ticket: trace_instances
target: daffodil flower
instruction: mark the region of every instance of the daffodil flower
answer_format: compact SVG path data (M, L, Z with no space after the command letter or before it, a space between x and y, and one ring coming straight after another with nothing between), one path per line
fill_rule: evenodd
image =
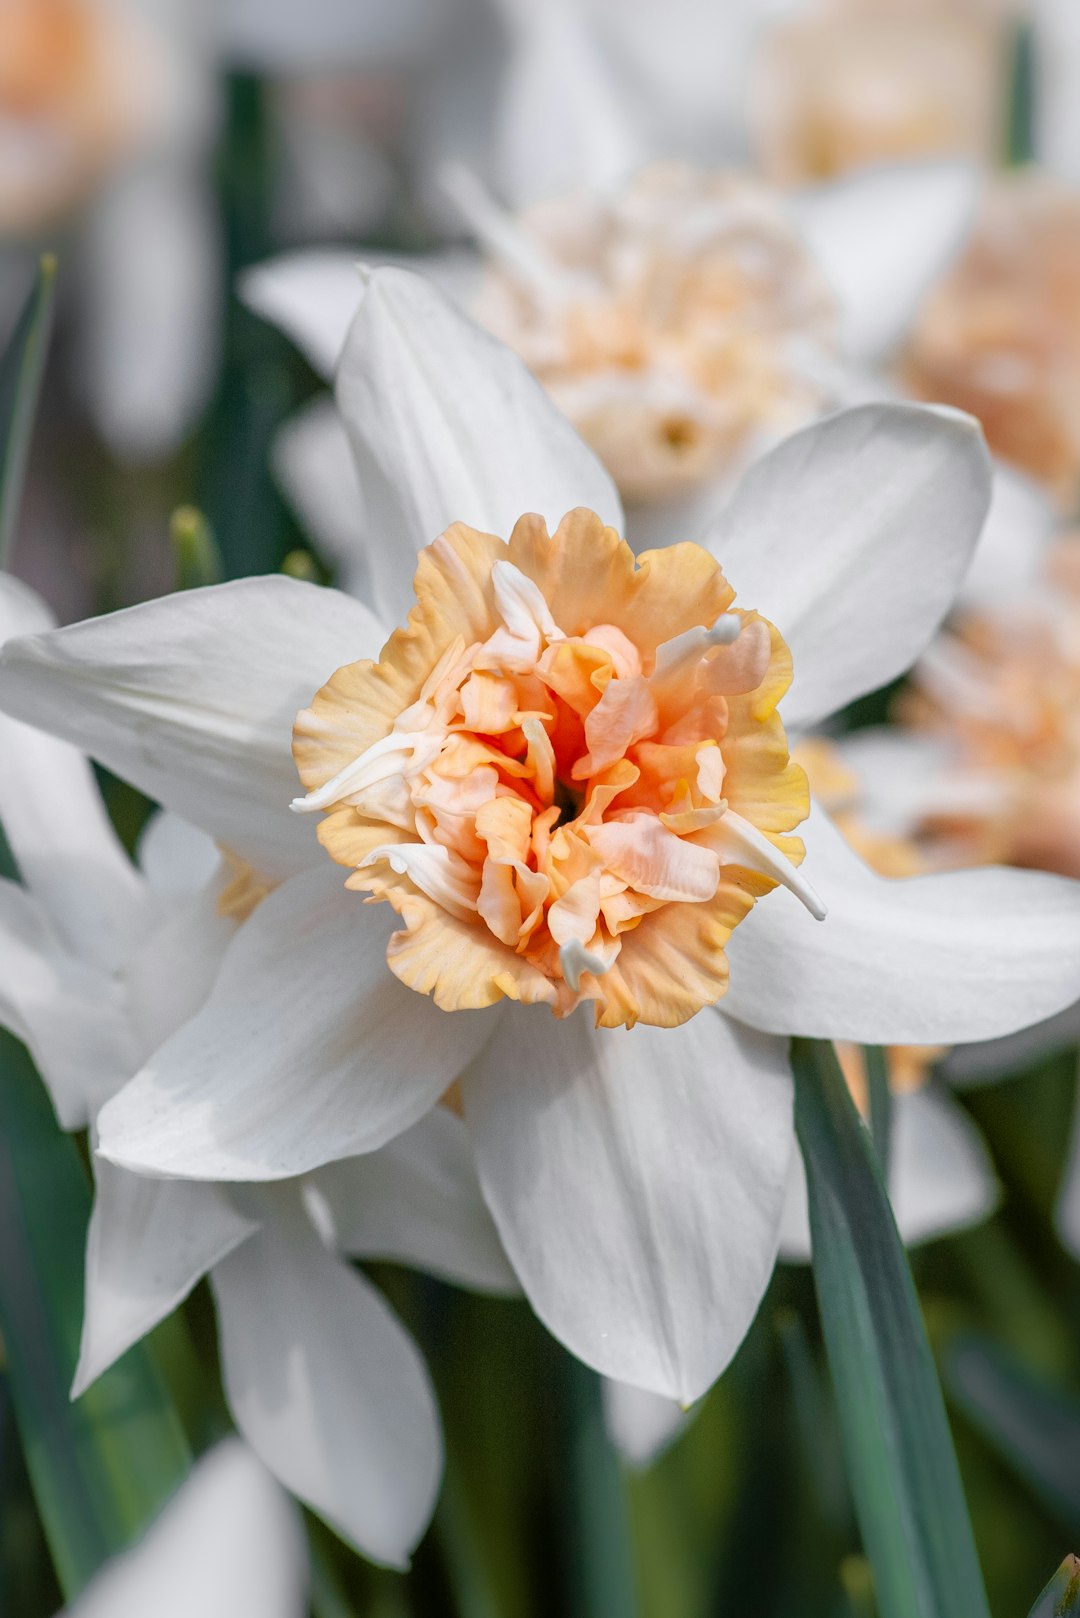
M253 1455L236 1439L225 1440L200 1459L190 1476L137 1544L104 1566L59 1618L142 1618L150 1611L163 1618L240 1618L302 1618L307 1612L307 1553L302 1524L291 1502Z
M217 1305L223 1384L237 1424L267 1466L368 1555L400 1566L427 1524L439 1479L441 1442L433 1396L418 1350L374 1288L342 1259L348 1256L392 1258L483 1290L513 1291L515 1283L481 1199L461 1122L439 1108L377 1154L335 1164L304 1181L255 1188L142 1177L95 1156L96 1195L88 1234L82 1343L72 1391L76 1398L131 1345L171 1312L206 1273ZM94 1126L101 1106L168 1035L203 1003L230 942L266 891L249 870L222 858L205 834L166 814L150 822L136 868L119 845L100 801L88 762L75 747L0 715L0 821L26 885L0 880L0 945L4 952L0 1021L28 1043L66 1129ZM0 574L0 640L51 626L44 604L16 580Z
M620 543L621 509L611 481L519 361L415 276L389 268L370 275L341 369L338 395L356 450L377 612L339 593L275 577L178 595L9 645L0 664L0 702L25 720L70 737L278 884L235 936L205 1006L160 1047L98 1117L102 1154L140 1172L228 1182L282 1180L381 1146L446 1100L463 1113L485 1197L513 1267L539 1316L577 1355L610 1376L689 1402L729 1361L759 1303L775 1258L793 1140L789 1034L879 1043L956 1042L1002 1032L1048 1014L1077 995L1080 891L1067 880L1006 870L887 880L871 873L806 798L781 725L805 727L909 666L949 607L974 547L990 493L986 450L969 418L913 406L862 406L801 430L753 467L703 546L682 543L637 559Z

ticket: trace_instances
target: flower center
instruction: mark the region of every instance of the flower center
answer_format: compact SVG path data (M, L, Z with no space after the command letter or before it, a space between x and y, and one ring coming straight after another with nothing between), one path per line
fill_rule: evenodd
M326 811L319 835L333 858L354 871L347 884L390 901L406 923L387 953L395 973L449 1009L488 1004L502 996L549 1003L560 1016L589 998L602 1024L677 1024L722 994L727 983L726 940L760 895L782 882L820 916L821 905L795 869L803 846L786 835L807 813L805 776L790 760L775 706L790 680L790 658L777 632L754 612L731 611L732 593L715 561L697 546L681 545L634 560L627 546L591 512L577 511L550 536L538 517L521 518L508 544L457 524L422 555L416 581L418 605L376 663L357 663L339 671L297 720L293 749L307 793L293 808Z

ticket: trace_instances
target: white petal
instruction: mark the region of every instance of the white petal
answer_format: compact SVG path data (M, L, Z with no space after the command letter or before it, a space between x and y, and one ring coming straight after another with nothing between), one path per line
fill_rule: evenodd
M295 877L269 896L239 932L225 957L207 1005L159 1049L133 1081L104 1109L99 1120L101 1153L137 1171L201 1179L260 1180L295 1176L328 1161L376 1148L418 1120L446 1089L494 1028L493 1012L441 1012L430 999L399 984L384 960L393 915L344 888L341 869L329 866Z
M908 1246L968 1228L991 1215L998 1200L997 1181L985 1145L963 1110L946 1096L929 1089L892 1096L889 1173L889 1194L901 1238ZM808 1262L811 1255L805 1172L798 1152L793 1159L780 1243L781 1258L795 1262Z
M66 1129L80 1129L132 1069L134 1049L120 990L107 972L97 971L68 954L39 903L19 885L0 879L0 1023L26 1044L47 1086L60 1123Z
M61 937L73 953L101 966L119 965L147 925L152 913L148 894L108 820L89 762L74 746L0 714L0 823L25 883L44 905ZM0 643L53 628L53 616L35 593L7 574L0 574Z
M1075 1109L1069 1148L1055 1214L1055 1222L1062 1241L1075 1258L1080 1259L1080 1104Z
M80 1355L71 1394L77 1398L115 1359L172 1312L210 1268L258 1228L257 1223L238 1212L218 1185L158 1180L137 1176L96 1159L96 1194L87 1237L85 1304Z
M884 166L799 192L789 200L801 232L837 297L841 315L841 336L847 351L858 360L872 360L885 355L903 336L924 296L963 245L975 213L983 182L976 166L955 160L907 165Z
M206 1455L138 1545L104 1566L62 1618L184 1618L299 1618L306 1612L307 1546L297 1510L255 1457L237 1439L228 1439Z
M361 527L361 496L356 466L348 436L334 401L329 395L319 395L286 423L275 439L272 456L275 474L298 519L325 560L335 567L337 582L343 590L364 600L371 591L367 546Z
M621 526L621 506L610 478L516 355L476 326L422 278L397 268L370 271L359 310L350 330L338 373L337 398L356 456L362 494L362 530L371 537L372 580L376 610L394 622L403 620L413 601L412 578L418 551L457 519L505 538L520 515L536 511L552 524L577 505L590 507L615 526Z
M480 1180L511 1261L538 1316L571 1351L606 1375L688 1403L699 1396L727 1365L750 1324L771 1275L792 1137L792 1087L783 1043L753 1037L717 1016L699 1016L675 1031L640 1026L624 1034L595 1029L583 1014L540 1026L525 1013L505 1017L495 1038L463 1081L466 1122L473 1137Z
M166 899L176 899L196 893L217 871L221 863L221 853L211 838L181 817L168 811L157 811L150 817L139 838L137 848L138 864L153 892Z
M649 155L644 132L615 73L612 55L590 29L590 9L573 0L548 0L542 5L503 2L503 9L516 27L511 59L500 95L494 139L500 186L516 207L582 187L602 191L629 175ZM559 114L552 117L552 85L558 85Z
M454 250L415 256L377 253L359 248L353 251L337 249L309 249L288 253L255 266L241 274L238 291L244 302L258 315L279 327L297 346L315 370L328 382L334 378L348 331L364 294L359 263L413 269L440 288L451 300L466 309L478 283L481 263L473 251Z
M989 459L977 423L957 412L890 403L856 406L794 433L749 469L707 541L745 607L754 607L779 627L794 656L794 681L781 710L787 726L806 726L904 671L922 650L952 604L972 555L990 501Z
M967 1088L995 1082L1030 1065L1042 1057L1080 1044L1080 1000L1054 1015L1004 1038L958 1046L942 1062L943 1075L958 1088Z
M996 1037L1048 1016L1080 995L1080 883L1038 872L993 867L891 880L876 875L854 854L821 809L816 807L799 831L808 851L802 868L828 906L827 919L818 923L783 889L766 896L733 934L728 947L732 978L722 1008L740 1020L766 1031L878 1044L947 1044Z
M517 1283L481 1194L467 1133L461 1121L445 1108L436 1106L419 1122L378 1151L328 1165L314 1174L311 1182L328 1206L338 1248L351 1256L397 1260L474 1288L496 1292L516 1292Z
M426 1370L413 1342L369 1281L324 1250L290 1187L266 1194L269 1211L262 1230L216 1267L212 1279L218 1312L223 1378L229 1404L241 1433L280 1480L365 1555L402 1568L430 1518L441 1469L441 1445L438 1418Z
M297 783L290 749L294 716L339 666L379 652L385 634L366 608L342 594L282 577L261 577L168 596L117 613L9 644L0 658L0 706L79 745L111 769L245 857L268 875L278 875L320 858L313 827L287 811Z
M854 804L860 824L874 832L902 837L914 835L926 814L949 806L953 783L957 781L954 752L947 741L937 736L884 725L868 727L831 740L845 768L853 772L857 782Z
M172 451L204 405L212 389L219 350L220 225L213 195L196 160L168 151L123 172L98 197L86 216L80 284L90 306L81 325L83 382L94 421L110 446L122 457L136 461L158 459Z
M688 1417L678 1401L606 1377L601 1384L605 1425L609 1436L625 1461L634 1467L643 1468L655 1461L682 1432Z
M1046 494L1039 486L1003 463L994 462L991 504L970 569L963 582L961 602L974 609L1000 610L1003 603L1032 588L1037 583L1047 551L1058 530L1061 517Z
M1072 0L1035 0L1033 9L1036 79L1034 90L1035 154L1041 166L1073 185L1080 183L1080 98L1076 92L1080 78L1080 13Z

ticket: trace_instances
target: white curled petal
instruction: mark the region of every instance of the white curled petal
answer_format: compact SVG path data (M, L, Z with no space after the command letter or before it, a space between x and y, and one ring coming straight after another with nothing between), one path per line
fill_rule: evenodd
M328 1207L338 1249L352 1256L396 1260L477 1289L502 1293L519 1289L480 1190L467 1133L461 1121L445 1108L436 1106L420 1121L378 1151L328 1165L314 1174L311 1182Z
M298 1511L255 1456L237 1439L227 1439L204 1457L137 1546L105 1565L61 1618L184 1618L300 1618L307 1609L307 1548Z
M348 331L364 293L359 271L360 260L365 264L411 269L441 289L453 301L466 308L480 277L480 262L476 253L457 250L415 256L373 253L369 250L306 249L270 259L243 272L239 282L239 295L254 312L283 331L293 341L319 375L329 382L334 377Z
M788 727L806 727L867 691L883 685L910 666L950 609L970 562L990 500L990 462L980 430L972 418L942 408L887 403L855 406L792 434L750 468L707 540L744 606L753 607L778 626L793 653L794 681L781 709Z
M876 875L854 853L818 806L799 829L807 850L803 868L829 907L825 921L818 923L783 889L765 897L733 934L728 946L731 975L722 1010L743 1022L766 1031L878 1044L952 1044L1000 1036L1047 1017L1080 995L1080 883L1042 873L995 867L892 879Z
M792 1088L784 1042L757 1038L715 1016L699 1016L675 1031L640 1026L612 1038L580 1014L546 1026L542 1040L527 1013L508 1016L463 1082L466 1122L474 1141L479 1177L508 1255L537 1314L571 1351L606 1375L687 1403L701 1395L728 1363L751 1322L771 1275L792 1140Z
M263 1229L216 1267L211 1280L217 1305L224 1385L229 1404L241 1433L280 1480L369 1558L403 1568L431 1515L441 1469L441 1438L433 1394L417 1348L372 1284L323 1248L291 1188L275 1188L268 1196Z
M0 824L25 882L47 910L59 934L73 952L97 964L111 966L121 962L148 923L151 911L145 888L118 839L106 813L89 762L76 747L0 713ZM36 594L13 577L0 573L0 643L52 629L54 616Z
M159 1180L133 1175L98 1158L95 1171L96 1195L87 1237L85 1305L80 1353L71 1394L76 1398L124 1352L173 1311L210 1268L257 1229L257 1223L236 1210L221 1187L210 1184Z
M134 1048L120 993L109 976L69 956L40 904L26 891L12 882L0 879L0 1023L26 1044L45 1082L61 1125L67 1130L83 1128L104 1099L116 1090L132 1070Z
M0 657L0 707L77 745L270 875L281 875L319 857L312 829L287 811L297 780L291 754L291 728L296 714L339 666L379 652L384 631L366 608L340 593L282 577L260 577L172 595L59 630L9 643Z
M514 353L479 328L424 279L398 268L367 271L359 309L349 332L338 373L337 398L356 456L362 494L361 529L373 537L370 555L375 607L392 622L402 621L413 603L412 579L417 552L457 520L505 537L522 514L536 511L553 524L575 506L588 506L613 525L621 527L621 507L611 479Z
M998 1201L998 1184L985 1144L964 1112L945 1095L930 1089L894 1095L891 1099L891 1118L888 1190L900 1237L909 1246L971 1227L991 1215ZM798 1152L793 1158L780 1242L780 1257L790 1262L809 1262L811 1250L805 1171Z
M608 1435L625 1461L635 1468L646 1468L661 1455L682 1432L688 1419L688 1414L677 1401L606 1377L601 1384L605 1424Z
M984 180L975 164L952 160L914 164L885 165L796 193L789 200L797 225L838 300L843 345L852 357L866 362L882 358L903 337L923 298L963 245L975 213Z
M492 1012L446 1013L396 980L384 960L390 919L343 886L340 869L327 867L295 877L264 900L228 948L207 1004L169 1039L101 1114L99 1151L111 1160L140 1172L225 1181L281 1179L377 1147L417 1121L441 1095L493 1030Z

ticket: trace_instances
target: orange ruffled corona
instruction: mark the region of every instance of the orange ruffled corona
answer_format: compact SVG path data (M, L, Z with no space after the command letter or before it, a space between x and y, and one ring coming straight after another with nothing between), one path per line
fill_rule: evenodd
M457 523L421 554L415 580L417 604L376 663L367 659L340 669L296 720L293 752L307 795L294 808L326 811L319 836L333 859L352 870L347 885L389 901L405 923L388 944L388 963L401 980L449 1010L490 1005L502 997L548 1004L560 1016L593 999L599 1025L679 1025L726 991L728 937L760 896L784 881L817 913L821 907L795 871L804 849L789 833L809 811L805 774L790 758L776 706L792 677L789 652L776 630L754 612L731 612L733 593L714 558L694 544L680 544L636 558L618 535L590 511L576 510L550 535L539 516L521 517L508 542Z

